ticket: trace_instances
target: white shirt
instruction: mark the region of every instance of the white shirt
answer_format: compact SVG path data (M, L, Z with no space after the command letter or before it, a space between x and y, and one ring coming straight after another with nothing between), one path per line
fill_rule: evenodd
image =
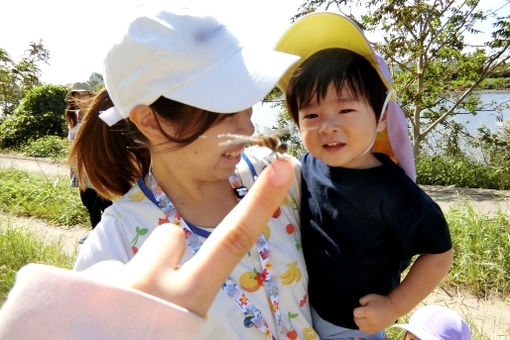
M308 339L317 339L316 335L312 328L307 292L308 278L301 248L299 224L300 180L299 166L296 166L295 179L288 196L270 220L265 233L270 253L271 271L278 285L284 337ZM165 214L151 201L147 198L137 184L132 189L105 211L102 220L90 234L80 250L75 265L75 270L83 270L100 261L113 259L128 262L147 237L160 223L167 220ZM216 297L208 313L207 321L201 330L198 339L265 339L264 335L255 327L245 327L244 323L245 317L229 296L221 290ZM252 303L260 310L272 333L278 338L279 333L276 327L265 290L253 280L246 280L250 276L254 277L263 270L255 246L235 268L230 277L241 286ZM268 159L272 157L271 153L267 148L253 147L245 151L258 175L268 163ZM253 183L253 179L247 164L242 160L237 167L244 185L249 189ZM192 252L188 247L183 258L184 262L192 257Z

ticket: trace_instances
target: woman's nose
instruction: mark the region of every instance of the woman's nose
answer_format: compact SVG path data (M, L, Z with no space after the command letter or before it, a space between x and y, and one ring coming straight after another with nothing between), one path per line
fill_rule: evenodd
M252 108L250 108L239 112L238 117L239 117L238 124L238 133L244 135L251 135L255 132L254 126L251 120L252 112Z

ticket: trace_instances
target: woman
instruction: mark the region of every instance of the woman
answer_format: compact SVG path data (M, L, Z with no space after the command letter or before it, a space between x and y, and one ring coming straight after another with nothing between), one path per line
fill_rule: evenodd
M257 51L253 54L241 45L228 29L211 17L197 16L192 13L160 11L153 14L140 15L131 22L127 31L110 50L106 58L104 71L106 90L98 94L85 116L71 153L76 158L79 177L85 173L101 196L117 200L103 215L102 219L81 248L75 266L79 272L103 260L129 261L152 232L160 224L169 222L181 225L188 238L183 261L189 260L200 248L203 242L230 210L234 208L255 179L274 157L271 150L256 147L244 151L244 145L228 143L229 134L251 135L254 129L251 120L251 106L271 90L281 74L296 58L272 51ZM255 245L234 269L213 302L200 338L254 339L271 338L317 338L311 326L306 289L308 280L301 250L297 206L299 192L298 171L290 193L274 214Z
M65 112L65 117L68 124L68 138L71 143L74 141L76 135L84 114L89 103L94 94L89 85L86 83L77 82L72 85L71 90L67 96L68 105ZM80 188L80 197L82 202L89 214L92 230L100 222L101 215L106 208L111 205L111 201L101 198L91 185L85 176L83 176L83 188ZM74 161L70 158L70 185L73 187L78 187L79 183L76 172ZM87 236L83 236L79 242L83 243Z
M181 229L171 224L162 225L152 233L135 257L127 265L116 261L106 261L98 263L83 272L73 272L49 266L34 264L23 267L16 276L16 283L0 311L0 339L117 339L194 339L199 329L205 322L203 318L225 279L238 262L253 245L267 220L285 196L294 176L292 163L283 158L269 165L243 200L218 227L213 237L208 238L199 254L185 265L177 268L185 243L185 236ZM139 323L132 320L144 320Z

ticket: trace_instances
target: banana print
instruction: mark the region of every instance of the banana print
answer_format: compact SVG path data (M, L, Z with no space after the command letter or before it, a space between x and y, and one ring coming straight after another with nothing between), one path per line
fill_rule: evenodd
M132 201L141 201L145 199L146 197L144 193L140 190L137 190L131 194L128 195L129 200Z
M312 327L308 327L303 329L303 336L305 340L311 340L318 339L318 335L317 334Z
M283 204L287 204L289 207L293 209L297 209L297 205L294 199L288 194L287 195L283 203Z
M281 275L280 276L281 281L283 285L289 285L294 282L299 282L301 278L302 275L300 269L299 269L297 261L294 261L294 262L287 264L287 271Z

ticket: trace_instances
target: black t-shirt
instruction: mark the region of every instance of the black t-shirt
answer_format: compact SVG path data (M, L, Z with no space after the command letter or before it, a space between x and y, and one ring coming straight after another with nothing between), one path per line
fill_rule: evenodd
M405 174L403 170L393 163L385 154L374 154L384 164L370 169L350 169L328 166L308 153L302 157L302 192L301 213L302 245L309 275L309 295L311 304L322 318L332 323L346 328L357 329L353 319L353 309L358 306L360 297L371 293L387 295L400 283L400 274L413 255L443 253L452 247L447 223L439 206Z

